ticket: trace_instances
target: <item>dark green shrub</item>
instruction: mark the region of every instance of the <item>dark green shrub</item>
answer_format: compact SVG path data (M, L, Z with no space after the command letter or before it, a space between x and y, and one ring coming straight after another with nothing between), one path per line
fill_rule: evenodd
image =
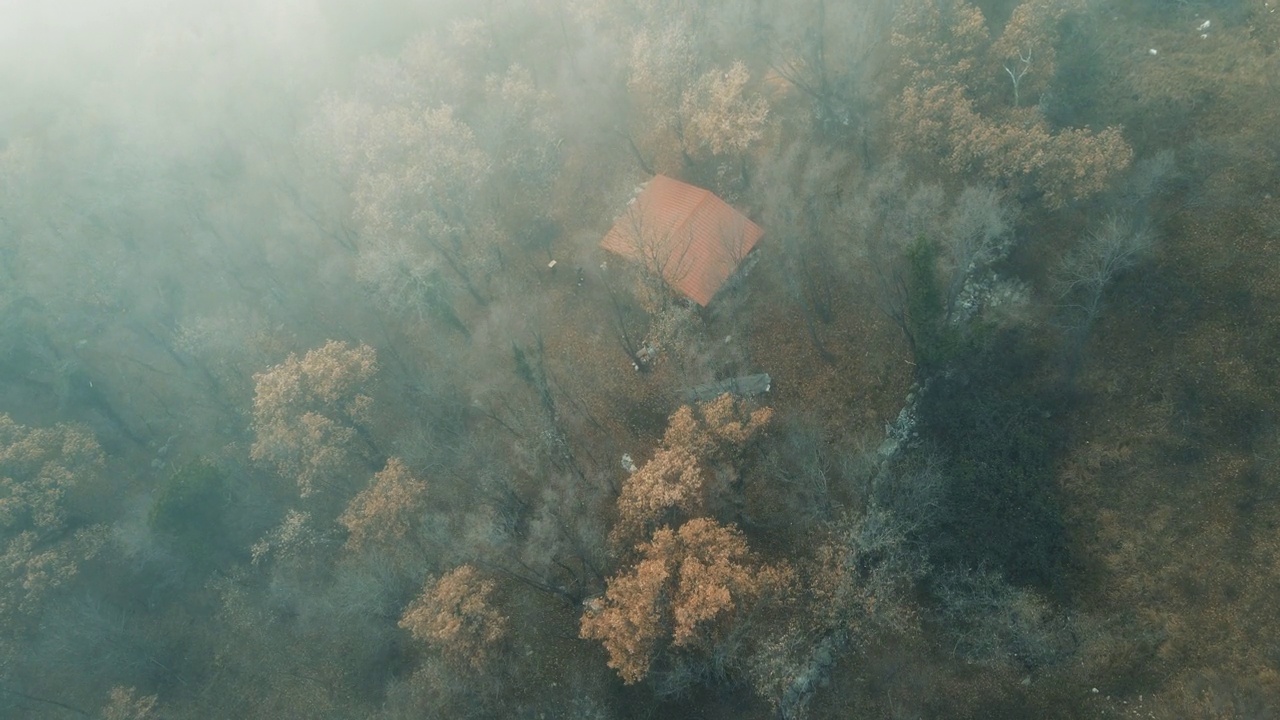
M946 310L946 294L938 270L938 246L935 241L921 237L914 242L905 250L905 326L919 372L927 377L973 349L974 339L970 335L972 330L952 321Z
M1064 409L1052 383L1039 376L1043 361L1022 333L1008 330L991 339L979 350L952 361L947 372L935 377L919 408L921 438L939 451L947 486L931 527L923 529L924 540L937 567L994 568L1013 582L1047 588L1055 584L1064 559L1065 531L1051 467L1061 444L1057 417Z
M224 526L231 502L225 475L219 468L205 461L195 461L180 468L160 484L149 512L148 521L150 529L176 552L196 566L202 568L217 564L230 549Z

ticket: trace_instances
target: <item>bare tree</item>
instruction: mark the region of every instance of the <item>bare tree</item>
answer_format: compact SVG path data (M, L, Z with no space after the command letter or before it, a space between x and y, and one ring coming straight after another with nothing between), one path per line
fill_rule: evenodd
M1007 256L1014 242L1013 227L1018 210L999 192L991 186L966 186L952 204L946 221L945 236L949 264L946 282L947 317L956 317L958 300L967 281Z
M652 310L666 303L693 268L689 253L692 246L690 231L667 227L652 221L649 214L639 201L635 199L627 208L623 217L624 231L633 260L639 263L644 270L641 300L648 310Z
M809 339L821 356L830 362L835 358L825 347L821 330L836 319L835 310L839 289L845 284L839 276L838 267L855 259L861 248L863 237L849 238L845 212L848 208L839 196L838 190L843 180L852 170L852 157L847 153L797 140L782 147L761 165L756 180L761 192L763 226L768 227L772 245L780 250L787 292L801 309Z
M857 127L862 134L865 154L866 148L865 122L870 109L869 88L873 86L894 12L894 3L881 1L829 3L825 0L805 0L779 7L767 30L771 56L770 65L776 73L811 99L820 125L825 128Z
M1060 662L1073 654L1078 628L1069 616L1033 590L1014 586L996 572L984 568L975 570L954 570L943 574L936 586L942 624L951 639L952 651L968 662L993 667L1012 666L1022 673Z
M623 290L610 281L609 272L605 273L616 329L637 370L645 369L659 349L675 349L681 360L696 353L692 339L696 334L690 326L693 319L681 299L680 285L694 270L692 228L667 227L663 222L654 220L639 200L633 200L615 227L610 249L627 257L639 269L634 274L634 296L646 315L643 335L630 329L638 324L628 308L629 302Z
M1118 276L1137 265L1152 248L1155 238L1147 225L1114 214L1107 217L1100 227L1088 233L1079 246L1065 257L1056 270L1056 281L1063 324L1068 336L1069 367L1074 371L1078 366L1083 346L1103 307L1105 291Z
M606 261L601 266L599 277L608 294L610 311L609 315L614 331L624 351L631 360L637 371L646 369L647 363L643 362L640 353L642 342L647 332L647 317L643 310L637 306L635 299L617 278L620 273L611 272Z

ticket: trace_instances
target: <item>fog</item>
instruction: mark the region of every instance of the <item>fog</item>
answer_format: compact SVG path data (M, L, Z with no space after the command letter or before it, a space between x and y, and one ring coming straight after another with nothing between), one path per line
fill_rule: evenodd
M1280 703L1273 642L1280 571L1278 306L1280 19L1273 0L792 0L168 1L0 2L0 716L16 718L896 718L1263 717Z

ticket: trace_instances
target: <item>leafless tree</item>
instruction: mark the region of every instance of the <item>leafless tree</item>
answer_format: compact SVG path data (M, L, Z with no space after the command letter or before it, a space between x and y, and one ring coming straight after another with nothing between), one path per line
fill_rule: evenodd
M782 7L767 29L771 53L771 68L780 76L813 100L818 121L825 127L863 126L869 108L867 90L873 83L893 16L894 3L881 1L829 3L825 0L806 0Z
M678 284L687 277L692 268L692 258L688 255L692 244L688 229L662 227L659 223L652 222L637 199L629 205L623 217L623 227L635 261L645 270L644 278L648 283L651 291L677 292ZM646 305L659 305L666 300L666 296L647 297Z
M947 217L944 238L949 256L946 283L947 317L955 317L957 302L967 281L993 264L1005 258L1014 243L1013 227L1017 211L995 188L988 186L967 186L956 198Z
M1077 369L1084 343L1103 308L1105 291L1118 276L1137 265L1150 251L1154 242L1153 233L1145 223L1113 214L1107 217L1098 228L1088 233L1082 240L1080 245L1066 256L1056 270L1056 282L1063 325L1068 337L1069 367Z

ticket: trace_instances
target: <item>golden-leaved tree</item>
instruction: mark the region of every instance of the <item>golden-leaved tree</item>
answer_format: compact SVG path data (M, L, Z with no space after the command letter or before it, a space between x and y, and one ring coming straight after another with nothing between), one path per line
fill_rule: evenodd
M706 62L697 29L690 25L661 17L636 29L632 37L627 86L635 109L632 119L639 144L650 157L653 171L678 174L690 164L711 160L741 159L764 136L770 109L767 99L757 91L745 62L735 60L723 67Z
M644 679L659 654L669 649L708 656L745 626L735 621L750 612L758 602L782 592L793 572L786 566L765 564L749 550L745 537L737 528L720 524L709 518L694 518L675 530L665 526L654 533L652 539L637 548L641 560L609 580L604 596L590 601L580 623L580 637L601 641L609 655L609 663L629 685Z
M610 537L616 549L632 563L608 580L605 595L590 600L580 622L580 637L601 641L609 655L609 663L628 684L642 680L660 657L671 667L708 662L723 663L736 658L734 653L720 652L750 626L741 620L763 601L778 596L793 572L785 565L768 565L749 550L746 538L739 529L708 517L733 479L733 465L749 442L761 432L773 415L769 408L752 409L728 393L710 402L681 408L670 417L663 440L652 458L626 479L617 502L618 517Z
M732 459L768 424L773 412L768 408L750 409L727 393L714 400L696 407L683 406L670 417L661 445L649 460L626 479L617 502L618 517L611 536L616 545L624 547L644 537L656 526L671 519L671 513L679 511L689 518L706 512L715 490L721 488L732 475Z
M1046 91L1054 72L1058 24L1079 3L1030 0L1017 7L1000 36L992 41L981 11L964 0L912 0L903 6L894 25L893 42L899 51L903 88L896 101L895 143L905 152L942 160L947 168L956 174L975 174L991 182L1004 183L1039 193L1047 206L1054 209L1099 193L1132 162L1133 151L1117 129L1053 128L1040 110L1025 101Z
M462 565L438 578L428 578L421 594L406 609L398 624L416 639L433 647L449 662L479 670L483 668L501 648L510 631L510 619L495 607L496 582L485 577L472 565Z
M764 136L770 106L763 96L749 89L750 74L745 64L736 60L728 69L714 68L702 74L683 94L681 101L681 128L685 152L691 156L736 156L744 153Z
M97 553L105 539L105 530L99 525L72 531L68 510L70 500L99 478L105 461L98 443L87 430L69 425L57 425L50 428L32 428L15 423L10 416L0 413L0 626L5 634L22 630L21 620L37 613L48 595L74 578L82 562Z
M254 376L256 388L253 406L253 425L255 441L251 449L251 458L273 468L284 477L296 480L302 496L307 497L319 490L344 491L351 489L351 477L360 477L362 450L367 453L371 448L361 448L360 430L369 421L372 401L363 391L377 371L376 353L371 346L363 345L353 348L344 342L331 340L321 347L308 352L300 358L292 354L282 363Z
M377 549L394 554L421 552L422 548L415 540L415 534L426 512L427 483L415 476L401 459L393 457L388 460L385 467L374 476L369 485L352 499L338 521L348 530L346 548L354 552Z

